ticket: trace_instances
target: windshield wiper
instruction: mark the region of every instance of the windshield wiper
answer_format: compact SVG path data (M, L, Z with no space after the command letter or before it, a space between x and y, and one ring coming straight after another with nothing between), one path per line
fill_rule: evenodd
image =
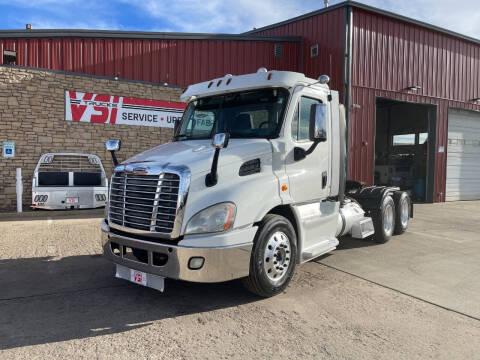
M175 135L174 138L175 140L179 140L180 138L187 139L188 139L188 136L187 135L183 135L179 134L180 135Z

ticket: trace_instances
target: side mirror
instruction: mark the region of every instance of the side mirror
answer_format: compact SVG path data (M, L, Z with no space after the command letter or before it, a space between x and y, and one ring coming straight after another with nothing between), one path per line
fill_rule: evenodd
M115 152L116 151L120 150L121 146L121 140L108 140L105 145L106 150L110 151L112 158L112 159L114 166L117 166L118 165L118 161Z
M297 161L301 160L312 153L320 142L325 142L327 139L328 109L327 104L321 103L322 104L312 105L310 114L309 131L309 138L313 143L307 151L301 147L294 147L294 160Z
M111 151L119 151L121 147L121 140L108 140L105 145L106 150Z
M228 146L230 135L229 133L218 133L214 135L212 139L212 146L218 149L225 148Z
M228 146L230 135L229 133L218 133L213 136L211 145L216 149L214 155L211 168L211 172L206 175L205 182L205 186L210 187L216 185L218 180L217 171L218 160L220 149L225 148Z
M309 132L309 137L311 141L318 142L323 142L327 140L327 119L328 113L327 108L328 110L327 104L321 103L322 104L312 105L310 117Z

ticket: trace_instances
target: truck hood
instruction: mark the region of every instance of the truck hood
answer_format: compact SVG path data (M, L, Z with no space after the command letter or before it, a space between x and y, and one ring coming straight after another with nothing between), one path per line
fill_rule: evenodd
M210 171L211 166L215 149L211 145L211 139L206 140L194 140L170 142L153 148L138 154L122 162L122 165L137 163L154 163L162 166L167 165L177 166L184 165L189 167L192 174L197 173ZM237 162L242 162L253 159L272 152L271 143L265 139L231 139L227 148L221 149L220 153L218 166L220 167Z

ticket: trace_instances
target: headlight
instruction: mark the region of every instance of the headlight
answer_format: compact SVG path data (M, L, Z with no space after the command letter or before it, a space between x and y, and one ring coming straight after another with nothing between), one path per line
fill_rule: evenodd
M232 227L235 219L236 211L236 206L232 203L227 202L225 203L220 203L207 208L194 215L188 222L185 233L191 234L218 232L224 231Z

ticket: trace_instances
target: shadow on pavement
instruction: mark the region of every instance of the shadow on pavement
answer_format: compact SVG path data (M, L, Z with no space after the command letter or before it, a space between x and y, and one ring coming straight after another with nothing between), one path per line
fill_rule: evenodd
M339 238L339 244L336 250L335 251L366 247L373 246L378 246L382 244L377 243L372 239L371 238L363 239L357 239L347 236Z
M10 212L0 212L0 222L5 221L22 221L43 220L56 219L54 220L71 219L79 219L104 218L104 208L97 208L95 209L57 210L50 210L38 209L34 211L32 210L27 210L19 214Z
M123 332L146 326L157 320L236 306L260 299L245 291L239 281L215 284L199 284L167 280L164 293L114 278L114 265L99 255L65 257L57 260L48 257L0 260L0 350L4 349L62 341Z

